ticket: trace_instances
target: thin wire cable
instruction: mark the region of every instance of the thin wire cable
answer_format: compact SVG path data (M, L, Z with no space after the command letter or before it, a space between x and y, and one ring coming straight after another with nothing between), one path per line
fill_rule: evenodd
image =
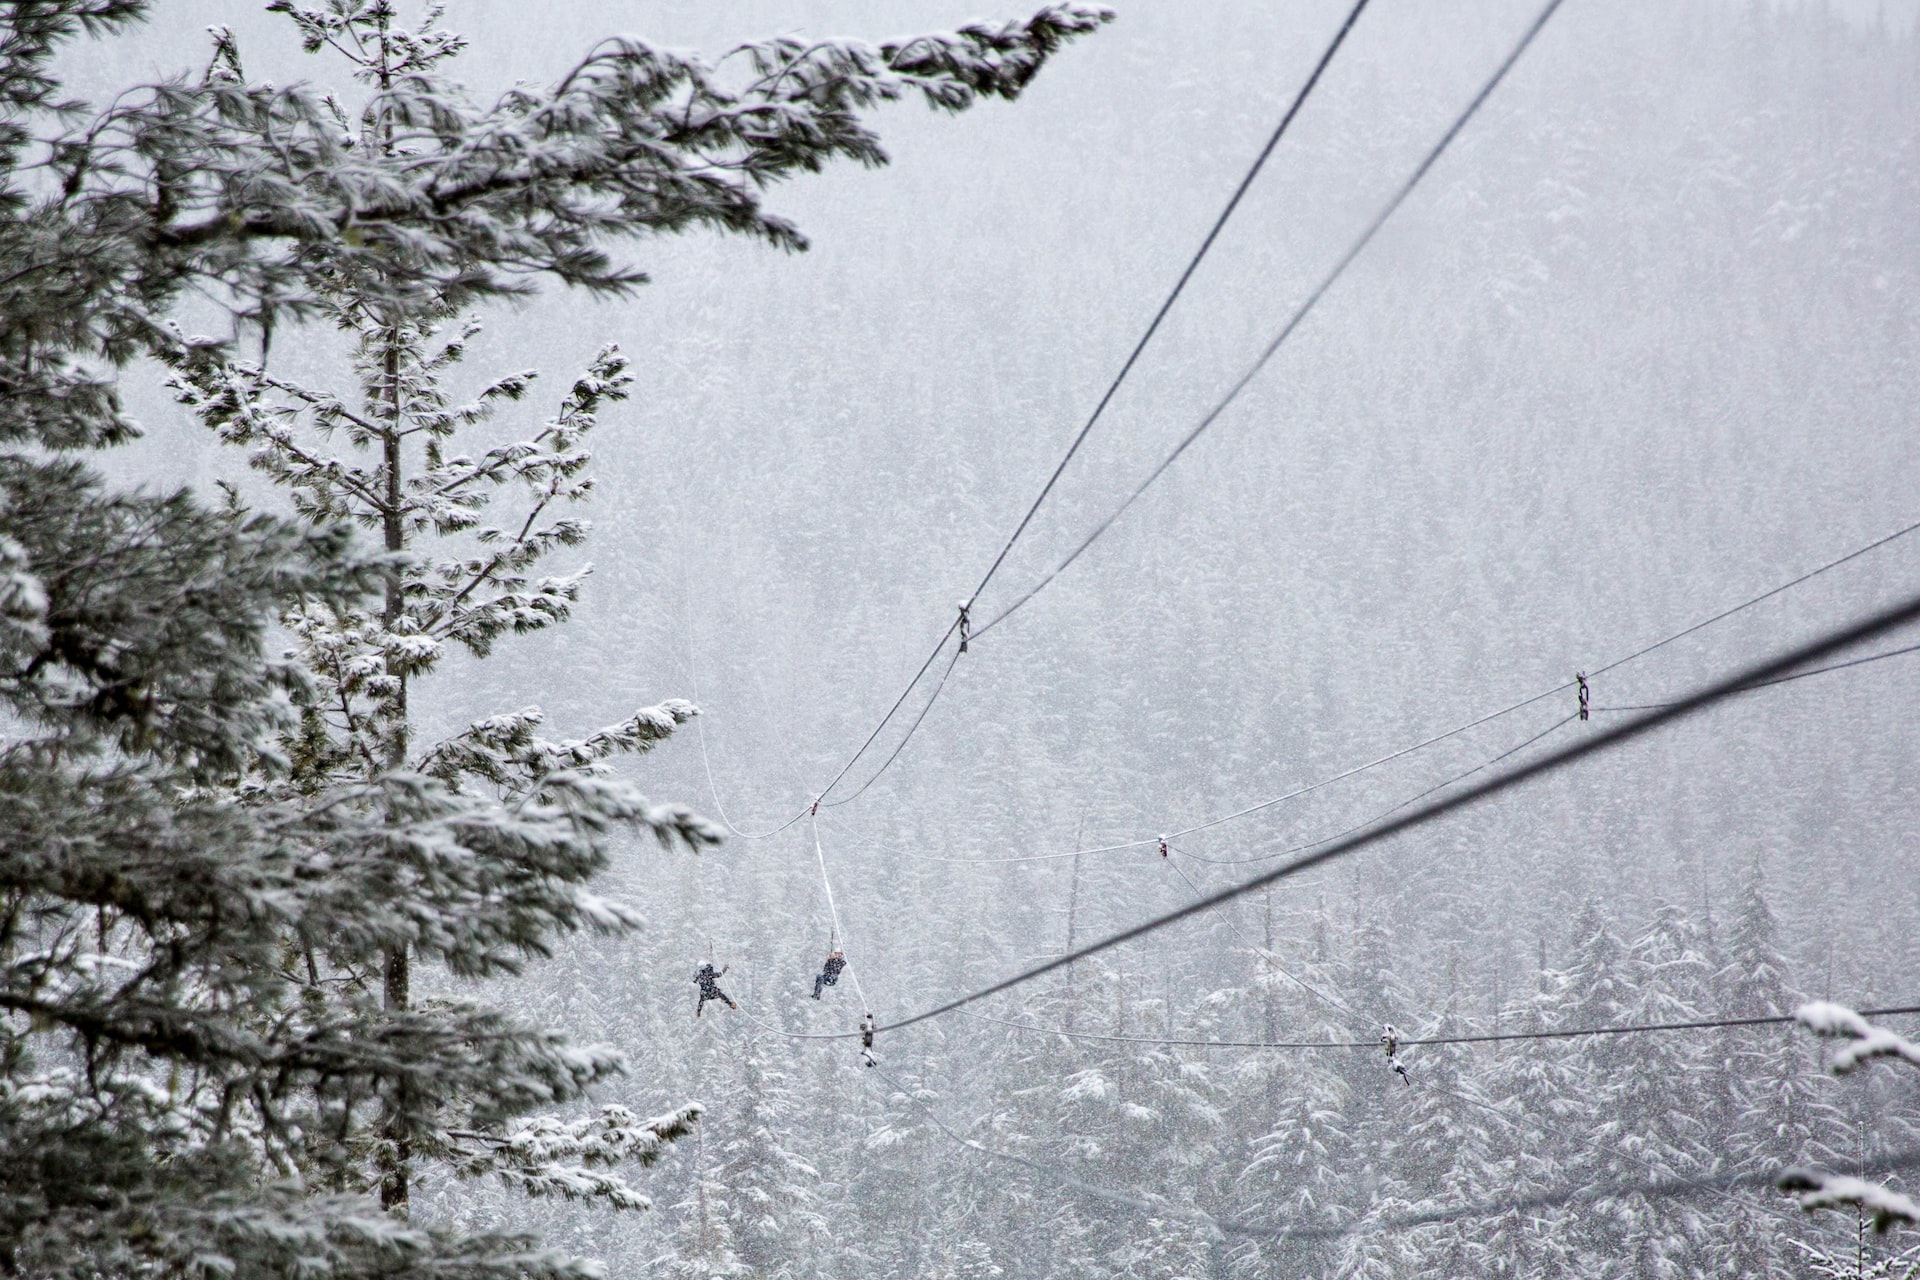
M1426 739L1283 794L1195 824L1157 836L1090 848L988 858L961 858L922 854L906 850L889 850L893 855L922 861L976 865L988 865L1041 861L1151 847L1163 839L1170 841L1262 811L1303 796L1437 744L1574 687L1576 682L1569 681ZM1307 849L1345 832L1299 847ZM1214 860L1188 853L1188 857L1205 862ZM1509 752L1486 763L1495 763ZM1379 814L1363 826L1378 820Z
M728 831L738 838L752 840L765 839L784 831L798 821L802 814L797 814L777 826L761 832L749 832L740 828L730 819L720 795L704 734L704 713L694 716L695 734L715 811ZM694 628L693 602L690 582L683 559L681 570L685 608L683 633L686 637L689 689L696 707L701 705L697 672L697 657L698 643Z
M1669 707L1647 713L1438 800L1431 801L1411 811L1173 911L1158 916L984 987L883 1027L894 1031L947 1013L1214 908L1254 890L1326 864L1461 809L1498 796L1530 780L1617 747L1740 692L1744 686L1782 674L1920 619L1920 595L1914 595L1887 609L1798 646L1713 683Z
M1412 1213L1373 1223L1360 1222L1327 1228L1287 1229L1271 1233L1298 1240L1322 1240L1369 1232L1392 1232L1477 1218L1492 1217L1539 1208L1560 1207L1585 1199L1600 1201L1634 1195L1649 1199L1672 1198L1707 1190L1732 1190L1745 1187L1772 1189L1778 1176L1776 1172L1744 1171L1694 1178L1669 1178L1646 1183L1621 1183L1562 1187L1529 1196L1482 1202L1457 1208ZM1858 1176L1879 1176L1920 1167L1920 1149L1910 1149L1858 1165Z
M1249 367L1226 393L1113 511L1098 524L1070 554L1036 584L974 633L982 636L1024 606L1071 565L1127 511L1245 390L1426 176L1515 65L1559 7L1563 0L1548 0L1510 52L1407 179Z
M949 1139L979 1154L1018 1165L1046 1175L1094 1197L1157 1215L1178 1217L1223 1230L1232 1229L1232 1224L1223 1224L1202 1210L1181 1207L1150 1196L1119 1190L1089 1181L1061 1166L992 1147L965 1136L950 1126L926 1103L883 1068L873 1068L898 1093L912 1103Z
M976 600L998 571L1126 379L1315 86L1370 0L1357 0L1349 14L1204 239L1094 409L967 600ZM815 799L823 802L891 721L960 624L957 616L919 671L868 738ZM861 787L856 797L891 766L925 719L945 682L945 677L885 763Z
M816 797L814 803L822 803L871 746L920 682L959 627L959 617L955 617L911 680L865 740Z
M1639 1165L1659 1176L1664 1176L1666 1172L1653 1162L1624 1150L1604 1145L1599 1141L1546 1125L1525 1110L1515 1114L1499 1106L1423 1079L1420 1087L1488 1112L1511 1124L1518 1121L1530 1126L1537 1135L1560 1141L1569 1141L1584 1146L1604 1159L1620 1159ZM1801 1216L1788 1207L1769 1201L1759 1201L1756 1206L1777 1216L1798 1221ZM1737 1204L1747 1203L1727 1188L1706 1188Z
M1269 861L1303 852L1364 829L1419 801L1455 785L1517 754L1578 719L1576 711L1513 747L1437 784L1433 785L1377 814L1325 837L1270 853L1237 858L1214 858L1193 853L1170 844L1169 848L1194 861L1217 865L1241 865Z
M1891 533L1734 606L1596 669L1590 674L1597 677L1658 650L1877 549L1920 530L1920 519Z
M1269 949L1255 946L1239 928L1230 915L1224 913L1222 918L1243 944L1260 956L1272 968L1300 988L1357 1023L1367 1022L1343 1002L1319 990L1282 966ZM1194 893L1197 898L1205 898L1205 893L1177 862L1169 859L1169 864Z
M1779 1175L1771 1172L1745 1171L1691 1178L1665 1178L1646 1183L1589 1184L1558 1188L1528 1196L1405 1215L1371 1222L1364 1220L1330 1227L1300 1229L1291 1224L1255 1224L1219 1218L1199 1209L1170 1204L1165 1198L1124 1191L1090 1182L1062 1166L991 1147L961 1134L919 1097L882 1068L874 1068L892 1088L922 1112L947 1138L981 1155L1020 1165L1101 1199L1160 1216L1181 1217L1225 1234L1265 1238L1309 1240L1338 1238L1355 1234L1398 1231L1447 1222L1502 1215L1533 1208L1558 1207L1588 1196L1595 1201L1632 1195L1650 1199L1682 1196L1701 1191L1729 1192L1740 1187L1771 1188ZM1920 1166L1920 1148L1862 1164L1858 1175L1883 1175Z
M753 1015L742 1006L738 1006L736 1011L749 1021L771 1033L791 1039L800 1040L836 1040L849 1038L859 1033L809 1033L792 1031L765 1021Z
M1797 1020L1792 1014L1661 1023L1625 1024L1605 1027L1399 1039L1400 1048L1453 1045L1464 1046L1527 1041L1637 1035L1713 1029L1736 1029L1794 1024ZM1101 1042L1155 1044L1200 1048L1299 1050L1381 1050L1379 1040L1278 1041L1190 1039L1083 1032L1004 1019L962 1009L963 1016L1035 1034ZM1920 1014L1920 1003L1902 1006L1856 1010L1864 1018Z
M1270 800L1265 800L1223 816L1211 819L1168 833L1168 840L1181 838L1272 807L1285 801L1301 797L1335 783L1429 747L1575 687L1575 681L1568 681L1448 731L1327 778Z
M1756 683L1748 687L1750 691L1776 686L1798 680L1920 652L1920 643L1905 647L1795 673ZM1592 711L1609 713L1655 709L1668 704L1654 703L1645 704L1593 707Z
M1173 839L1262 811L1402 758L1575 687L1577 682L1569 680L1441 733L1303 787L1170 833L1166 838ZM1595 678L1733 616L1919 530L1918 520L1715 614L1592 670ZM987 865L1039 861L1128 850L1156 845L1159 835L1090 848L988 858L960 858L921 854L905 850L889 851L897 856L932 862ZM1642 706L1591 708L1596 711L1654 710L1670 704L1647 704Z
M957 647L927 701L892 752L882 764L852 793L838 800L824 802L822 807L838 807L856 800L885 773L899 757L939 698L958 663L959 652Z
M1369 2L1357 0L1214 223L1119 370L1040 491L986 571L969 600L976 600L995 576L1118 391L1296 117Z

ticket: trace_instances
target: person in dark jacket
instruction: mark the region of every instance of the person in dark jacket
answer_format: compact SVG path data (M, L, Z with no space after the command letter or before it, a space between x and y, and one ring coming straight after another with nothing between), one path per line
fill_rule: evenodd
M824 987L836 985L839 977L846 966L846 960L842 951L835 949L825 961L821 972L815 976L812 998L819 1000Z
M695 980L699 988L699 999L696 1009L696 1019L700 1016L705 1003L712 999L724 1002L730 1009L737 1009L738 1005L717 986L717 979L727 971L727 966L716 971L711 963L704 963L696 971Z

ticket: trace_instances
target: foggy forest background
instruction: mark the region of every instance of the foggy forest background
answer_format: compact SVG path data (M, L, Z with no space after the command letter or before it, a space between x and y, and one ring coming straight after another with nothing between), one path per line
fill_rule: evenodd
M820 819L851 958L882 1022L1188 898L1244 870L1137 849L1033 862L958 862L1137 840L1294 789L1592 669L1912 520L1920 388L1920 46L1911 5L1571 2L1418 193L1235 409L1082 562L965 656L914 743L862 799ZM633 358L638 389L598 433L587 596L572 623L450 666L416 695L432 729L537 702L562 731L582 731L672 695L696 700L702 720L635 768L649 793L760 831L804 804L885 709L1026 504L1299 83L1345 4L1126 3L1113 26L1063 54L1021 99L953 119L902 106L879 117L892 166L834 170L773 195L814 243L797 257L697 233L644 246L649 288L617 304L558 294L490 311L467 376L531 367L563 379L611 340ZM1381 1020L1421 1033L1783 1012L1809 994L1871 1007L1920 995L1912 667L1898 660L1754 694L1417 835L1092 961L981 1009L995 1017L1135 1038L1372 1039ZM1812 1266L1793 1240L1855 1260L1853 1220L1807 1218L1770 1193L1586 1206L1329 1243L1247 1243L1098 1199L964 1151L839 1042L792 1041L714 1007L694 1021L692 968L711 957L755 1016L799 1031L848 1030L858 1011L849 985L806 999L830 931L806 825L697 856L631 840L604 887L651 917L637 936L582 940L489 998L625 1052L632 1074L602 1096L649 1112L700 1099L709 1114L645 1179L651 1214L527 1204L481 1183L433 1185L417 1211L476 1225L534 1224L624 1276L1794 1275ZM1920 1131L1920 1078L1887 1070L1832 1080L1805 1034L1773 1030L1410 1052L1407 1087L1371 1052L1244 1051L1069 1040L953 1017L880 1040L882 1065L958 1131L1119 1186L1241 1220L1295 1214L1335 1223L1558 1186L1896 1149ZM1438 6L1381 2L1357 32L1003 576L1007 596L1052 565L1234 378L1501 57L1532 7L1500 0ZM478 89L550 77L611 30L709 53L776 31L879 37L978 17L950 0L898 4L468 4L448 18L474 40L458 73ZM1920 568L1920 545L1897 544L1594 682L1599 706L1652 702L1888 600ZM1180 842L1198 858L1249 858L1339 830L1541 732L1573 711L1570 692L1363 777ZM288 32L250 5L193 0L133 36L80 48L68 73L85 96L206 61L205 25L232 24L257 75L311 75ZM138 369L130 404L149 434L106 461L119 480L268 491ZM305 332L271 354L294 377L338 367L328 334ZM1258 947L1361 1014L1347 1017L1276 974Z

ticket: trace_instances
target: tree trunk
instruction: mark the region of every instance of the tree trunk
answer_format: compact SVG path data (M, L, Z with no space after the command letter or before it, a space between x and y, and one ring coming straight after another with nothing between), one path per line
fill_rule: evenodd
M390 399L388 429L383 441L385 478L383 528L385 549L393 553L405 548L405 529L402 517L402 405L398 383L399 365L399 338L397 330L389 338L384 361ZM404 1094L397 1094L389 1105L385 1136L388 1144L382 1160L381 1203L387 1209L405 1217L409 1206L411 1143L402 1117L406 1109ZM391 1016L403 1015L410 1006L410 954L405 945L389 950L385 958L383 991L385 1011ZM406 677L401 674L384 762L388 769L404 768L408 744ZM390 570L386 577L382 627L390 631L399 621L404 603L399 572Z

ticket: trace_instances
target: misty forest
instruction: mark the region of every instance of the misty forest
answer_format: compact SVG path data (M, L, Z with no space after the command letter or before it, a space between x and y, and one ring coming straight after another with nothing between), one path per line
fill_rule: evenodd
M0 79L0 1276L42 1277L903 1280L1920 1277L1920 503L1920 6L1912 0L1136 0L509 4L485 0L2 0Z

